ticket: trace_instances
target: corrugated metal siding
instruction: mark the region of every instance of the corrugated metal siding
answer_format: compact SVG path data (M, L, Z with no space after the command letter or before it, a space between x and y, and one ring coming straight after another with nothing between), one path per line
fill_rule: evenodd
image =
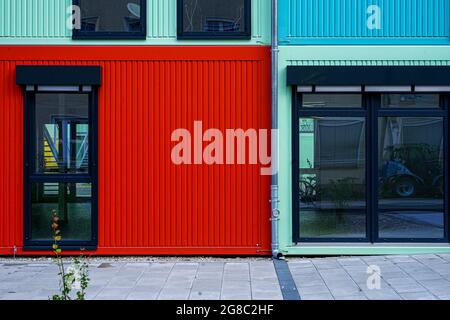
M59 38L70 37L71 33L66 27L66 19L69 15L65 12L72 2L71 0L0 0L0 37L19 38Z
M98 254L267 254L270 247L269 199L270 177L261 176L259 165L229 166L224 165L212 166L202 165L174 166L171 161L171 132L179 127L193 130L194 120L202 120L204 129L217 128L224 132L228 128L270 128L270 51L268 47L190 47L181 49L174 47L90 47L88 51L83 47L13 47L0 50L0 68L2 80L0 87L0 131L3 142L1 146L0 188L8 189L0 193L1 225L0 247L11 246L13 240L21 243L22 190L22 93L15 85L15 64L93 64L103 66L103 84L99 91L99 245ZM23 61L1 62L14 57Z
M280 42L288 44L327 44L334 43L338 44L353 43L397 43L401 44L448 43L450 36L450 2L445 0L311 0L280 0ZM381 10L381 29L370 30L367 26L367 20L370 15L366 12L370 5L377 5Z
M450 66L450 60L288 60L286 65L295 66Z
M71 41L71 31L65 27L68 16L67 9L72 0L0 0L0 41L13 40L32 40L43 43L44 39L79 45L80 41ZM137 41L129 41L129 43L150 45L156 42L177 44L177 25L176 0L147 0L147 34L148 42ZM261 43L270 44L271 32L270 28L271 8L270 0L252 0L252 43ZM236 42L247 43L250 41L233 41ZM199 43L193 41L183 43ZM124 43L122 40L116 43ZM209 44L215 41L208 41Z
M21 238L22 210L23 206L22 201L22 180L23 162L22 157L23 135L23 105L21 91L15 84L15 63L11 62L0 63L0 252L4 252L8 254L12 254L14 245L21 245L22 241Z

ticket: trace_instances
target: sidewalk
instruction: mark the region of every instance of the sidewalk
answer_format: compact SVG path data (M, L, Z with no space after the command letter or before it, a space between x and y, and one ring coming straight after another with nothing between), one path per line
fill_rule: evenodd
M94 258L90 264L90 287L87 295L88 299L136 300L173 299L188 300L281 300L286 287L280 288L279 280L272 260L267 258L242 258L236 259L202 258ZM302 300L321 299L336 299L340 300L353 299L413 299L450 299L450 254L437 255L323 258L312 259L292 258L287 259L289 268ZM8 259L0 258L0 300L47 299L58 291L57 267L49 259ZM379 267L381 274L380 289L370 290L367 285L368 274L366 269L370 266Z

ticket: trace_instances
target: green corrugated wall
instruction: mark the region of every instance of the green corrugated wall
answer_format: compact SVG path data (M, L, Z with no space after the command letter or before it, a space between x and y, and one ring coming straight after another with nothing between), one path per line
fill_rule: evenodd
M279 170L280 220L279 229L281 253L287 255L359 255L382 254L413 254L439 252L450 252L450 246L446 245L426 244L355 244L311 244L293 245L292 240L292 130L291 126L292 106L292 97L291 87L287 87L286 68L291 65L306 66L335 66L368 65L366 66L429 65L437 66L442 65L450 66L450 46L281 46L279 58L279 158L280 166Z
M217 44L222 45L234 45L238 44L247 45L270 45L271 37L271 0L252 0L252 40L214 41L177 41L176 36L177 25L176 0L147 0L147 41L71 41L71 31L66 26L66 21L70 13L71 0L0 0L0 44L61 44L65 45L74 44L120 44L153 45L196 45L200 44L211 45Z

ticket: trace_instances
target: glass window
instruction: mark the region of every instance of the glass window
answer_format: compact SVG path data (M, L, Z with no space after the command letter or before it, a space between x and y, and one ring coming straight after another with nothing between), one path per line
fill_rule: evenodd
M365 147L365 118L324 117L316 118L300 118L300 169L299 193L300 203L300 238L366 238L366 185L365 176L366 172Z
M96 168L92 163L91 159L95 159L96 152L90 144L92 140L91 129L95 126L96 112L91 101L97 95L95 90L89 93L77 92L67 92L55 90L54 92L27 92L27 105L25 111L26 122L31 124L25 128L29 149L25 167L25 183L27 192L25 196L27 213L26 218L25 246L51 248L53 232L51 228L51 217L57 215L59 219L59 228L62 238L61 245L96 246L96 232L93 228L96 216L96 210L93 206L96 202L95 184Z
M250 0L178 0L178 37L183 38L250 38L251 34L250 17L251 5Z
M82 240L87 241L92 238L92 220L91 201L92 185L89 183L33 183L31 187L31 241L47 241L52 240L53 232L51 226L52 216L57 215L59 219L59 223L62 237L66 241L78 241Z
M379 119L379 154L378 158L379 168L379 237L384 238L431 238L440 239L444 238L444 125L443 118L437 117L384 117Z
M74 0L74 5L79 6L81 18L80 29L74 29L74 38L112 38L117 37L130 38L134 37L139 38L145 38L146 32L145 21L146 9L145 0Z
M34 136L35 142L35 173L58 174L84 174L88 173L89 156L89 128L88 124L89 106L89 94L36 94L35 110L35 132Z
M420 109L418 108L427 109L440 109L440 94L383 94L382 97L382 108L407 108Z
M302 94L302 107L307 108L362 108L362 94Z

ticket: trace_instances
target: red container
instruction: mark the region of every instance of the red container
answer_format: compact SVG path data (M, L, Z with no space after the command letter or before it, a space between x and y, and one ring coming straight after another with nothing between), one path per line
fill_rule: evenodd
M195 120L203 121L203 129L216 128L224 131L229 128L256 129L270 129L270 51L268 47L74 47L54 47L0 46L0 255L11 255L16 245L18 254L37 254L23 249L23 91L15 82L15 65L101 65L103 75L102 85L99 89L99 123L98 142L99 148L98 249L91 253L99 255L247 255L270 254L270 214L269 197L270 177L260 175L260 165L174 165L171 160L171 151L175 143L171 142L171 133L178 128L193 130Z

